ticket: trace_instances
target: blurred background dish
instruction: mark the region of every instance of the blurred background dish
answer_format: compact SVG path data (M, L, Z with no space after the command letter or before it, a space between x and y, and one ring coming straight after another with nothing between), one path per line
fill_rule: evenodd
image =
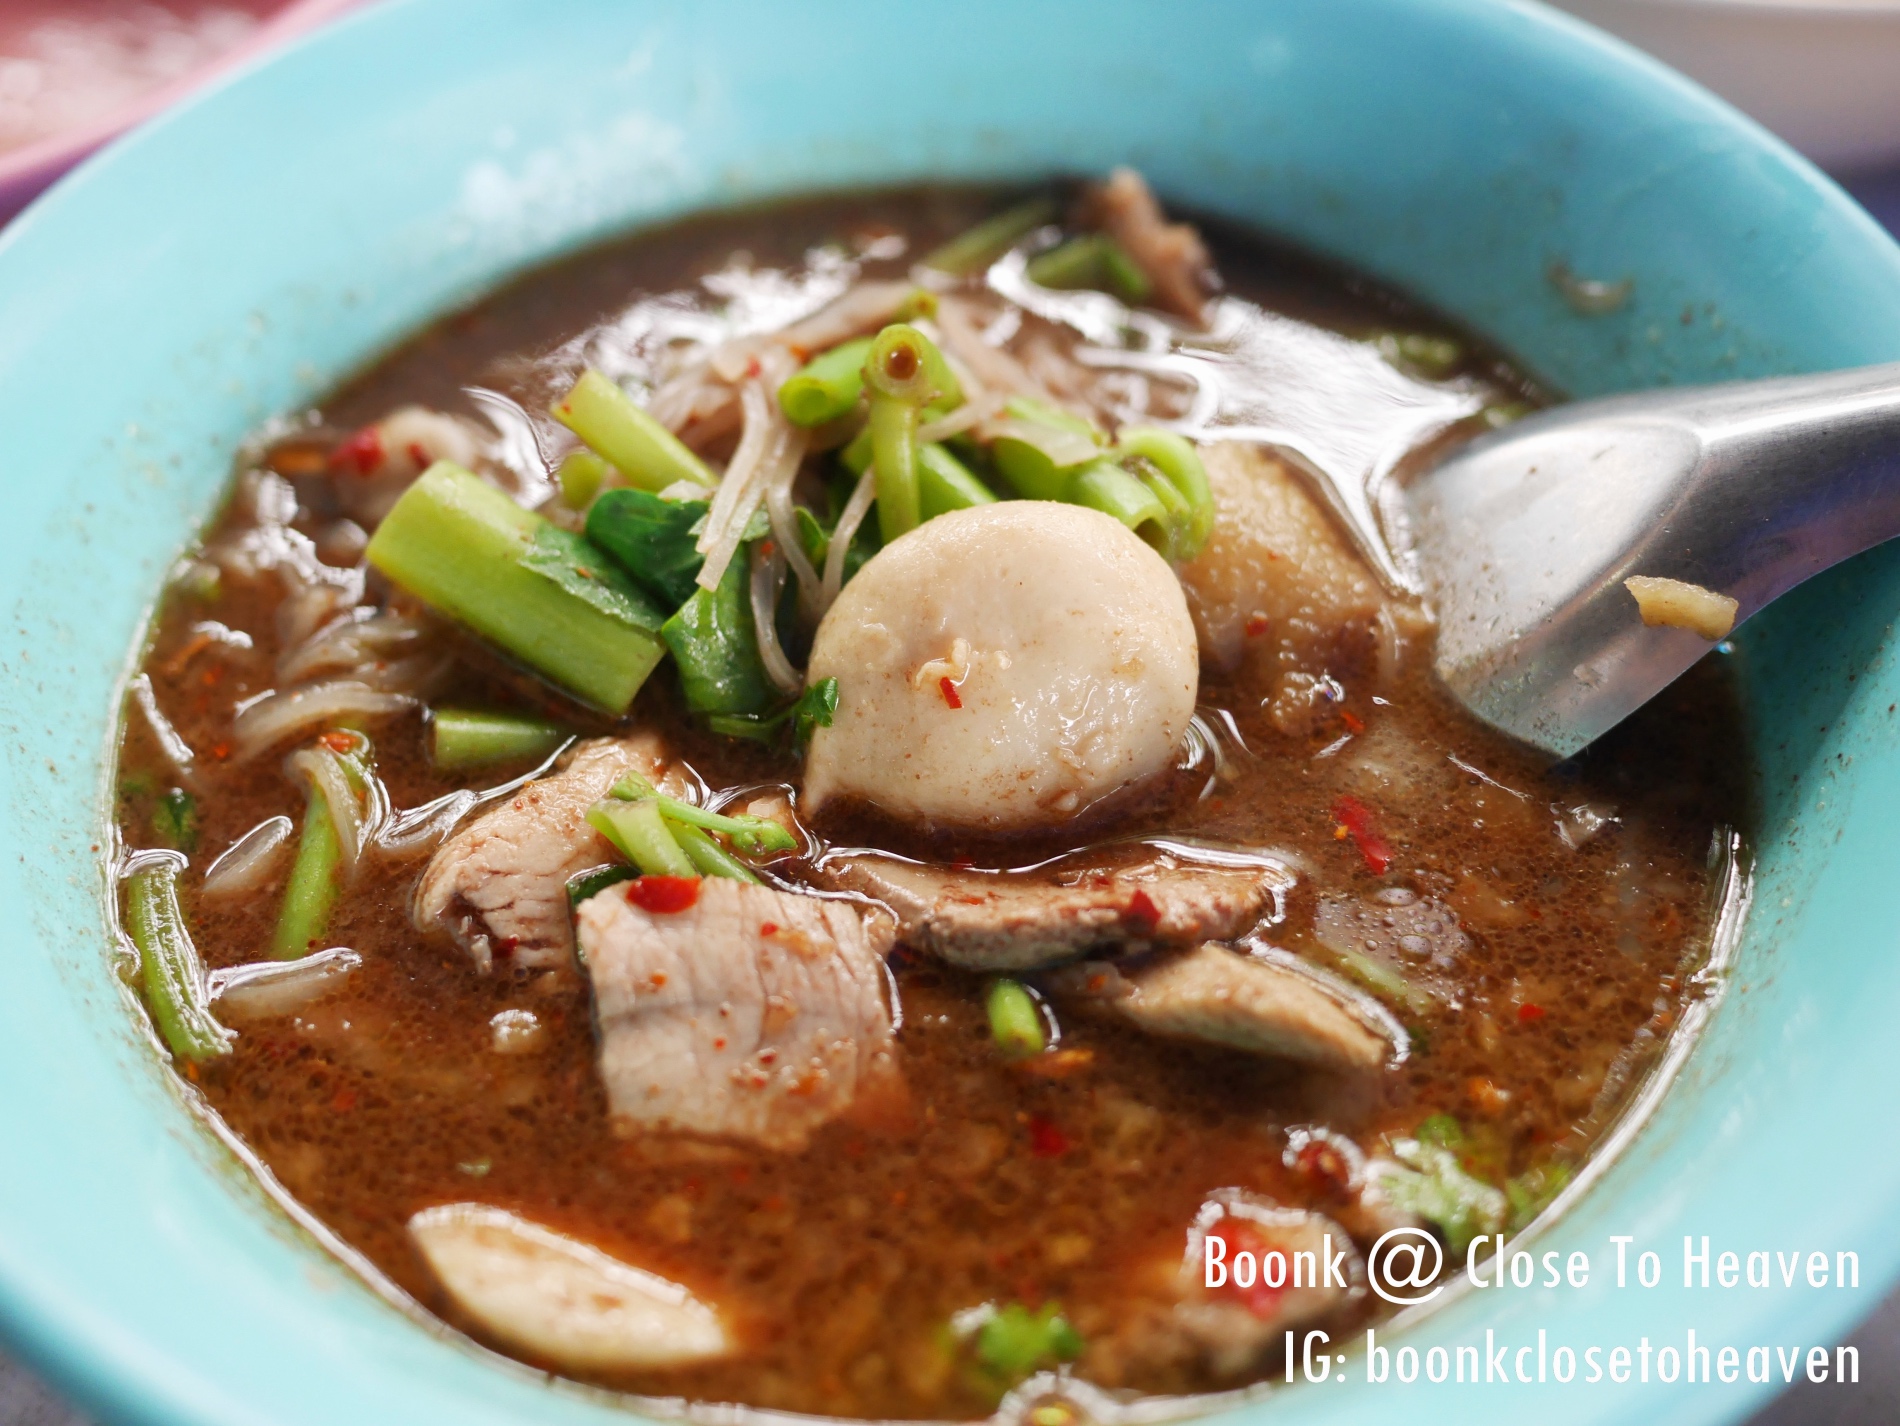
M1900 0L1555 0L1561 7L1629 41L1719 93L1820 164L1840 173L1900 162Z
M216 73L344 11L358 0L37 0L15 0L0 7L0 221L4 221L86 154L184 95Z

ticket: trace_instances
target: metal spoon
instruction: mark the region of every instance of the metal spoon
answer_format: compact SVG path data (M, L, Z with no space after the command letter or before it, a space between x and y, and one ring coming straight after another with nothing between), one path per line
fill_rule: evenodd
M1711 640L1681 627L1646 626L1625 580L1634 575L1681 581L1736 600L1736 625L1803 580L1900 532L1900 363L1819 375L1658 392L1580 403L1539 414L1466 447L1410 484L1399 501L1413 553L1439 613L1436 671L1457 697L1485 722L1560 757L1576 752L1641 706L1710 650Z

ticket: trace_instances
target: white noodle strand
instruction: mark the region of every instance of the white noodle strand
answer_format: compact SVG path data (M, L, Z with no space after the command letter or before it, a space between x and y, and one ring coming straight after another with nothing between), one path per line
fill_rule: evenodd
M200 895L215 899L258 891L272 882L289 844L294 825L287 816L278 815L267 819L242 836L214 860L206 870Z
M765 672L782 693L796 694L803 689L803 676L790 662L778 639L775 614L786 571L784 556L777 549L767 556L762 546L755 545L751 551L750 599L756 638Z

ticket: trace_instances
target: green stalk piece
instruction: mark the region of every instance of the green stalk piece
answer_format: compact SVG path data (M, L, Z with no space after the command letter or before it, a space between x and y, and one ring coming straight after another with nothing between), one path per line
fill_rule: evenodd
M1064 493L1065 502L1097 510L1116 519L1166 556L1169 552L1171 529L1165 506L1153 491L1110 459L1104 458L1084 467L1072 477Z
M556 471L555 478L563 502L568 508L578 511L586 509L602 489L619 481L618 473L608 461L590 451L582 449L569 452L561 461Z
M1107 292L1131 307L1142 304L1152 293L1152 282L1121 246L1105 234L1093 234L1074 238L1029 260L1024 274L1037 285L1058 290L1095 290Z
M869 422L881 537L887 543L914 528L924 519L919 485L917 428L923 408L941 402L960 403L961 389L938 347L914 327L900 323L885 327L875 339L863 367L864 382L870 393Z
M589 448L612 464L632 485L657 492L683 481L710 488L718 484L715 475L691 450L609 378L592 368L584 371L571 390L550 408L554 418L574 432Z
M1047 1043L1044 1025L1040 1009L1031 993L1018 981L1006 978L993 981L987 996L986 1007L993 1040L1006 1058L1019 1059L1044 1052Z
M928 443L917 447L916 467L921 518L927 521L947 512L996 502L997 496L941 443Z
M1203 548L1215 525L1216 510L1205 467L1193 444L1176 433L1155 427L1128 427L1120 431L1114 451L1122 460L1143 462L1152 467L1179 496L1187 511L1186 523L1179 526L1178 550L1172 557L1183 560L1194 558Z
M1004 408L1005 417L1047 429L1051 437L1075 437L1055 444L1075 446L1077 458L1059 464L1041 445L1003 435L992 442L992 456L999 474L1015 494L1026 499L1066 500L1069 485L1079 471L1099 458L1106 436L1085 419L1032 398L1012 397Z
M605 837L644 875L694 878L701 874L667 827L658 802L651 800L629 802L610 798L594 804L586 814L588 822Z
M143 994L159 1033L173 1054L183 1060L200 1061L229 1053L232 1034L211 1015L205 971L179 905L175 880L185 863L181 856L149 854L137 860L126 882L126 926L138 953Z
M700 875L722 877L758 885L761 879L748 867L730 854L702 828L670 818L664 818L668 830Z
M341 848L326 795L313 783L308 786L308 797L297 853L291 869L270 952L273 959L290 960L309 955L326 932L337 895Z
M954 276L967 276L987 268L1026 235L1055 220L1059 208L1052 197L1043 195L1016 205L981 222L934 250L922 260L924 266Z
M653 803L669 822L721 833L729 838L739 850L751 855L767 855L796 850L798 844L791 832L772 819L746 815L735 816L712 812L661 794L645 779L635 774L626 774L610 790L610 799Z
M463 624L582 701L610 713L622 714L666 650L659 633L665 616L609 558L583 538L519 507L500 490L450 462L438 462L411 485L380 525L366 550L369 562L393 582Z
M444 771L459 771L501 763L539 761L553 752L572 736L571 730L550 721L509 713L457 708L434 709L431 719L431 756L434 767Z
M844 342L814 358L779 388L778 399L785 416L796 425L808 428L820 426L844 416L855 408L863 392L863 365L872 348L873 337Z

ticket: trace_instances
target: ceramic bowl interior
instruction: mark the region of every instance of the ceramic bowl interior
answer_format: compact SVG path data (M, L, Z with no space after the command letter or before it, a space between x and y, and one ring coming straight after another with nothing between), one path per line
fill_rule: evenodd
M0 240L0 432L6 516L0 523L0 730L0 896L14 917L0 1016L0 1329L101 1418L170 1423L624 1421L625 1406L518 1369L406 1317L275 1205L240 1159L200 1124L114 980L103 856L115 703L160 577L218 502L235 442L271 414L297 408L428 318L561 251L685 212L807 190L921 179L1023 178L1137 163L1171 199L1238 218L1357 267L1458 317L1572 395L1900 358L1900 250L1825 180L1747 121L1633 52L1535 6L1476 0L1209 0L1169 7L974 0L957 7L567 0L556 21L529 0L408 0L355 15L124 140L71 176ZM1900 1149L1884 1128L1900 990L1890 897L1900 846L1899 674L1890 655L1900 560L1880 553L1813 582L1738 638L1759 788L1752 912L1718 1011L1644 1129L1538 1247L1593 1256L1588 1288L1468 1294L1416 1326L1413 1344L1587 1344L1827 1342L1872 1307L1900 1267ZM1281 1422L1506 1419L1703 1422L1738 1418L1768 1386L1369 1386L1354 1360L1346 1383L1294 1388L1244 1412ZM1685 1233L1731 1248L1859 1252L1858 1290L1688 1291L1678 1267ZM1634 282L1634 298L1614 315L1580 318L1546 279L1557 259L1579 273ZM1609 1236L1629 1234L1670 1265L1657 1289L1615 1288Z

